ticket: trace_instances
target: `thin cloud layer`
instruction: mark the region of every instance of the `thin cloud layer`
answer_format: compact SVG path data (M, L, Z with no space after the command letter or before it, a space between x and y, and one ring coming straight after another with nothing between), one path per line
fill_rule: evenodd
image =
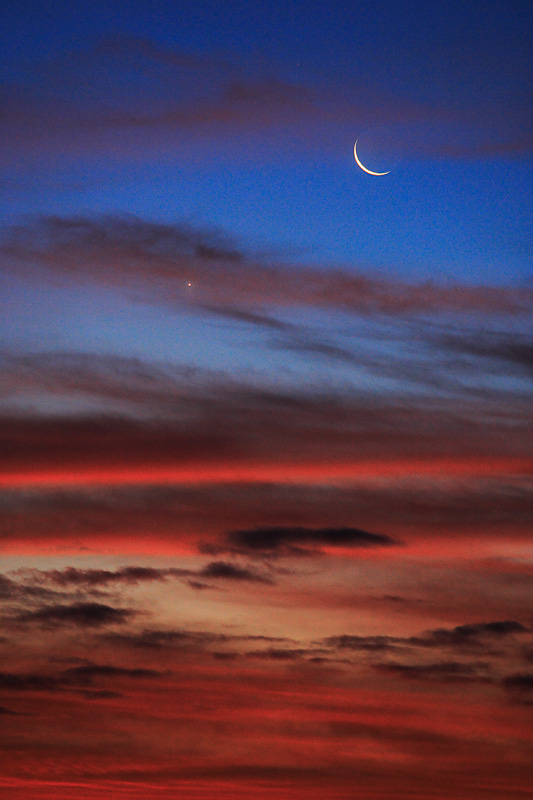
M532 292L528 289L520 290L502 287L454 285L441 286L427 282L420 285L371 277L358 270L291 266L248 253L219 233L193 229L185 224L164 224L134 217L68 217L48 216L4 230L0 251L14 270L37 270L62 276L65 280L120 288L129 294L136 290L138 300L176 309L191 301L188 283L194 284L194 302L207 306L239 306L245 310L259 310L266 306L336 309L351 313L397 315L417 313L440 312L518 314L532 309Z
M327 143L327 128L382 123L397 124L400 130L408 123L435 127L431 141L403 133L402 142L407 152L457 157L522 152L531 148L523 102L509 94L506 99L511 108L498 119L491 109L462 102L452 108L438 96L423 101L418 93L409 96L404 89L399 93L358 71L343 75L343 81L326 75L319 86L285 75L275 62L267 68L255 54L247 52L246 64L234 54L187 50L178 46L164 45L149 38L122 34L100 40L85 49L66 52L39 64L30 80L6 81L3 100L7 111L2 129L10 155L30 148L53 153L60 146L69 151L131 153L168 149L169 143L193 141L192 136L264 137L265 130L279 134L298 131L300 148L308 138ZM477 134L467 143L453 143L443 134L460 121ZM492 63L471 79L477 81L494 67ZM120 134L120 149L115 142ZM471 62L462 67L472 69Z

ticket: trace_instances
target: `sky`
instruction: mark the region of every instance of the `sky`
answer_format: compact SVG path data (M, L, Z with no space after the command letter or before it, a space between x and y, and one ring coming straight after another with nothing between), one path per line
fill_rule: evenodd
M0 791L7 800L171 799L192 800L372 800L517 800L526 796L533 780L533 570L531 480L532 277L531 272L532 127L529 73L532 16L529 2L305 2L53 2L27 2L0 10L2 94L0 189Z

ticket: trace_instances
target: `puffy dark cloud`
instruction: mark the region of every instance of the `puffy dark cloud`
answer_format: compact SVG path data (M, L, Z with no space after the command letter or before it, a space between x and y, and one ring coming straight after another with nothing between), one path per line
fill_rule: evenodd
M310 548L320 548L325 546L362 548L398 545L397 541L386 535L371 533L357 528L349 527L310 528L302 527L259 527L254 529L233 531L226 534L229 544L239 550L254 552L277 552L281 551L308 552Z
M108 625L124 624L137 613L130 609L117 608L104 604L92 602L80 602L69 605L60 604L42 607L34 611L28 611L20 613L13 618L15 622L24 623L34 623L52 627L63 625L71 625L82 628L96 628Z
M255 571L228 562L218 561L211 562L198 572L199 577L210 578L227 580L232 581L246 581L266 583L273 583L272 579Z

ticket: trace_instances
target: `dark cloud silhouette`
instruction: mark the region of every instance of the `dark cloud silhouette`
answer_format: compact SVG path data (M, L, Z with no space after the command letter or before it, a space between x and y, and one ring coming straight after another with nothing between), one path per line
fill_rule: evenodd
M247 651L245 654L246 658L274 661L293 661L304 660L313 663L321 663L326 660L320 656L326 651L318 648L314 649L302 648L281 648L277 647L260 650Z
M87 664L75 667L69 668L61 673L61 680L67 684L72 683L78 685L92 685L93 681L101 678L105 679L126 678L139 679L137 678L146 679L159 677L163 674L155 669L135 668L131 668L108 665Z
M530 629L516 621L510 620L492 622L461 625L451 629L441 629L433 630L420 637L410 637L409 643L420 645L424 647L440 647L444 646L459 647L482 647L495 640L499 640L516 634L529 633Z
M325 638L324 642L328 647L358 651L385 651L399 649L397 648L407 641L398 637L380 636L382 635L364 637L355 635L339 635Z
M122 584L134 586L144 582L165 581L169 579L183 579L189 583L196 578L206 578L218 580L259 582L266 583L273 583L271 577L233 563L221 561L209 562L205 567L199 569L165 568L155 568L140 566L126 566L114 571L101 569L81 569L70 567L60 570L41 571L37 570L24 570L25 579L38 583L49 582L61 587L81 587L88 591L111 587ZM11 581L14 588L10 590L14 593L18 585ZM40 591L37 586L36 595ZM2 586L0 581L0 592Z
M68 567L62 570L40 571L34 571L30 573L34 580L48 580L62 587L76 586L93 587L107 586L116 583L122 583L134 585L147 581L158 581L163 580L171 574L176 574L179 570L167 570L134 566L128 566L115 571L100 569L83 569Z
M50 675L29 673L23 674L0 672L0 689L8 691L53 691L58 689L60 685L58 679Z
M276 552L282 550L291 550L297 552L308 552L309 547L337 546L342 547L375 547L396 545L400 543L385 535L371 533L357 528L345 527L314 528L294 527L281 527L260 527L252 529L232 531L227 534L228 543L239 550L254 552Z
M266 576L249 569L231 563L220 561L210 562L206 567L199 571L198 575L205 578L212 578L233 581L246 581L266 583L273 583L272 579Z
M533 673L516 673L508 676L503 679L502 684L504 688L515 702L526 705L533 705Z
M95 628L107 625L124 624L137 613L130 609L118 608L96 602L80 602L70 605L58 605L46 606L34 611L23 612L14 617L15 622L41 624L45 626L71 625L82 628Z
M438 662L426 664L406 664L391 661L387 663L378 663L373 665L376 670L386 673L396 674L409 679L426 680L447 683L493 680L487 675L487 664L476 664L454 661Z
M196 650L210 644L224 642L229 638L225 635L202 631L146 629L137 633L106 633L103 638L107 641L129 647L154 649L165 648L175 648Z
M450 629L435 629L416 636L403 637L379 636L340 635L328 637L323 641L327 646L340 649L378 651L404 649L412 651L419 648L482 650L490 651L496 642L526 635L531 635L531 629L514 620L498 621L460 625Z
M533 344L531 340L520 334L510 334L506 332L484 332L483 334L471 335L444 335L435 341L448 351L453 353L485 359L490 362L493 370L497 368L507 371L533 373Z

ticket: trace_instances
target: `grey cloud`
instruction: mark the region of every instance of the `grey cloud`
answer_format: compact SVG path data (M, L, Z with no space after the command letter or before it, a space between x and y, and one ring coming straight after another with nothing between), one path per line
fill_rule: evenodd
M131 668L109 665L88 664L70 668L64 671L61 676L61 680L66 683L72 683L78 685L92 685L93 681L100 678L107 679L123 678L142 679L148 679L161 676L162 673L156 670L141 668Z
M373 664L375 669L381 672L396 674L406 678L444 682L492 681L487 671L488 665L484 663L478 664L466 663L455 661L437 662L426 664L414 664L392 662Z
M104 604L91 602L81 602L70 605L61 604L43 607L37 610L20 613L13 618L14 622L25 623L34 623L52 627L63 625L71 625L82 628L98 628L106 625L123 624L136 614L132 609L116 608Z
M309 552L309 548L328 546L352 547L357 548L398 545L399 543L390 537L385 535L371 533L357 528L347 527L308 528L304 527L280 527L260 527L252 529L232 531L227 534L228 543L237 549L252 552L277 552L282 551Z
M27 673L23 674L4 672L0 672L0 689L8 691L53 691L59 688L59 681L55 677L44 674Z
M220 579L232 581L245 581L265 583L269 584L273 583L272 579L255 571L231 563L220 561L216 561L210 563L197 573L200 577L209 578Z

